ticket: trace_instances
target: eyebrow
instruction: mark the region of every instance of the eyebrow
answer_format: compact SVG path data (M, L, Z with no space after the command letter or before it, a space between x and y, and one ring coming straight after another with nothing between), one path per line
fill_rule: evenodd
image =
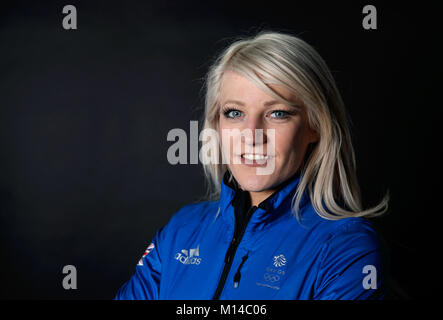
M242 102L238 100L228 100L223 103L225 104L230 103L237 104L241 106L245 106L246 105ZM276 100L272 100L264 103L263 105L267 107L267 106L271 106L277 104L282 104L282 103Z

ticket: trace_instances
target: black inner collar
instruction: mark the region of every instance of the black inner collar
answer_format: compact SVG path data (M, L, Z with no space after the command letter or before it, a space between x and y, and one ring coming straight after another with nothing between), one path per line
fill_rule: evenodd
M237 234L241 229L245 228L252 214L257 208L254 205L251 209L251 199L248 191L241 189L234 177L231 178L231 173L227 170L223 178L223 182L228 186L232 188L235 192L232 204L234 208L235 220L235 234ZM258 207L265 210L269 210L269 202L274 196L294 179L299 174L297 172L278 186L273 193L259 204Z
M235 191L235 194L232 203L234 207L240 207L242 212L246 212L251 206L251 199L248 191L241 189L238 183L229 171L228 169L224 174L223 181L224 183ZM297 176L298 176L299 172L298 172L283 182L276 188L274 192L259 204L258 207L264 210L269 210L269 203L271 199L291 181Z

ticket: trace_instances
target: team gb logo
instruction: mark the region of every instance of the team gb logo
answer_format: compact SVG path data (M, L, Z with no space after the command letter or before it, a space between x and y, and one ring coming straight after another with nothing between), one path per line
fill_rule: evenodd
M274 255L273 262L274 260L273 265L276 267L281 267L285 265L286 263L286 259L284 255L283 254L279 254L281 255L275 256Z

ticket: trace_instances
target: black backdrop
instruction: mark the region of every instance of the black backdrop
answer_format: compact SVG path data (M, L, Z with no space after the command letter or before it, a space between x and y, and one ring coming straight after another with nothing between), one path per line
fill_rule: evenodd
M202 80L212 58L234 37L268 29L294 33L312 44L328 63L339 85L352 120L352 130L357 156L359 177L366 206L375 205L389 188L391 195L390 213L374 221L390 247L392 275L411 298L432 298L438 287L440 250L438 242L441 163L438 113L442 103L437 97L442 81L438 50L441 41L436 8L425 4L384 4L380 2L296 1L241 4L224 2L207 3L144 1L17 1L1 4L0 23L0 167L1 298L9 299L111 299L117 290L131 275L139 258L156 231L183 205L199 198L204 191L201 165L169 165L166 156L170 144L166 139L169 129L181 128L189 133L189 120L200 120L203 103L201 88ZM364 30L362 9L365 4L375 5L378 13L378 30ZM73 264L77 269L78 290L63 290L62 267ZM64 30L62 8L68 4L77 6L78 30Z

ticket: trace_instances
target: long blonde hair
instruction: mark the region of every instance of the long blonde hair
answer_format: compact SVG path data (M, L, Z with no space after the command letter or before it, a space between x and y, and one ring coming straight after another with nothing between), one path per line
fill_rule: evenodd
M282 86L297 96L305 104L310 126L319 134L319 140L311 145L301 169L301 179L292 200L292 208L297 217L301 198L307 188L311 202L317 214L326 219L335 220L347 217L370 217L383 214L388 208L389 195L388 191L379 204L372 208L362 210L360 189L357 178L355 157L343 101L331 73L325 62L311 45L295 36L276 32L262 31L253 37L237 39L218 56L210 68L205 80L205 109L203 129L212 129L218 131L219 111L219 96L222 77L225 71L231 70L247 78L270 95L287 104L292 104L272 90L269 84L276 84ZM228 167L220 161L216 163L208 163L203 166L208 185L209 198L219 197L221 180ZM217 154L221 154L220 148Z

